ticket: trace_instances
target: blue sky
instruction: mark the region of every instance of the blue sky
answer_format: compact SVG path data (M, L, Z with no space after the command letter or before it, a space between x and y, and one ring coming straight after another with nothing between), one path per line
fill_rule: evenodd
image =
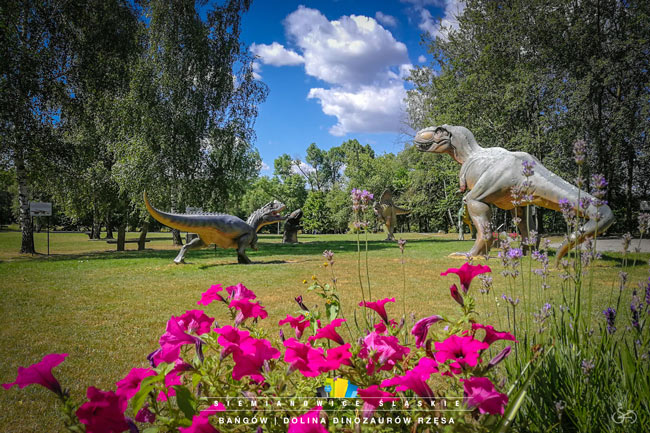
M420 41L424 32L445 36L438 23L443 19L443 26L455 27L454 15L463 10L463 3L454 0L330 1L254 0L248 13L244 15L241 39L257 57L255 68L259 78L269 86L269 97L261 106L256 124L257 140L255 144L264 162L262 174L271 175L274 159L283 153L302 158L308 145L313 142L322 148L328 149L352 138L371 145L379 153L400 151L412 132L407 128L403 101L408 84L404 79L413 65L424 65L431 61Z

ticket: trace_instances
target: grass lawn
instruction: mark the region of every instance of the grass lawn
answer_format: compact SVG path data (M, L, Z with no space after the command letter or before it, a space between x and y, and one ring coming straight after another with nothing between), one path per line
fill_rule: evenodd
M304 294L307 306L317 305L321 298L307 292L303 280L310 280L313 275L325 282L330 279L330 268L323 266L322 252L328 248L335 253L335 270L344 311L348 317L361 299L358 282L356 237L352 235L299 235L300 245L283 245L278 235L261 235L258 252L248 250L253 265L238 265L234 251L208 249L188 252L186 266L172 263L178 248L171 245L170 233L152 233L146 251L133 251L137 244L126 244L131 250L117 253L114 246L102 241L92 241L82 234L50 234L52 256L22 256L18 254L20 232L0 232L0 383L13 382L18 365L27 366L38 361L47 353L69 353L67 360L54 370L56 376L79 402L84 398L87 385L110 390L133 366L146 367L146 355L155 349L169 317L195 308L200 295L213 284L231 285L241 282L256 293L270 316L260 323L274 333L269 337L276 340L277 322L297 309L293 297ZM408 240L405 255L407 286L404 298L399 249L395 243L382 242L383 234L369 235L369 265L373 300L396 296L397 304L388 304L389 316L400 318L404 300L408 311L420 318L426 315L456 312L454 302L449 296L449 284L458 282L456 276L440 277L440 271L462 265L463 260L448 258L449 253L469 250L473 241L457 241L453 235L410 234L398 235ZM60 427L53 394L40 386L0 391L0 432L58 431ZM618 286L618 272L622 262L621 254L606 253L594 268L594 317L608 305L612 288ZM488 264L493 268L494 290L487 298L478 293L478 281L473 284L479 310L487 322L498 326L505 313L497 314L494 298L505 292L506 282L500 274L502 267L494 250ZM632 286L648 276L648 254L631 255L637 258L636 266L627 268ZM229 324L229 316L222 305L211 304L205 308L207 314L217 318L218 324ZM538 298L550 301L561 291L559 271L553 270L551 280L552 289ZM35 235L37 250L46 252L45 233ZM135 238L138 234L128 233L127 238Z

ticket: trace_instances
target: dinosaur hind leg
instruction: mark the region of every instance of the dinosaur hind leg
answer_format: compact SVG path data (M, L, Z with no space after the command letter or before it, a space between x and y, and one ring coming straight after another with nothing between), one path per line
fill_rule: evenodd
M246 247L251 246L252 236L248 234L241 236L238 240L238 246L237 250L238 262L240 264L252 264L252 261L246 256L245 251Z
M188 250L200 249L207 246L201 238L197 237L182 247L177 256L174 260L174 263L179 264L184 263L184 258Z
M479 256L489 254L493 240L491 234L491 210L489 205L480 201L467 198L466 202L469 214L473 224L477 231L477 238L472 248L469 253L470 256Z
M563 243L557 251L556 262L558 263L567 252L576 245L581 243L588 237L593 237L603 233L614 223L615 219L614 215L609 206L603 205L599 208L591 204L587 210L586 215L589 219L578 231L571 234Z

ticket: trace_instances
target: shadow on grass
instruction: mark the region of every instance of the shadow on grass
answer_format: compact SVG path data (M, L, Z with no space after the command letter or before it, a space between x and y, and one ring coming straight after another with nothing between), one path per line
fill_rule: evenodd
M287 244L267 242L262 238L258 244L259 250L255 251L248 249L247 254L255 264L271 264L288 263L282 260L268 261L255 261L256 258L261 259L265 256L289 255L294 256L320 256L324 250L331 250L335 252L346 252L351 253L357 251L357 240L322 240L302 242L295 244ZM49 256L38 254L32 257L25 257L25 260L38 261L94 260L137 259L168 259L172 261L178 253L179 249L159 250L152 249L119 251L101 251L72 254L54 254ZM191 261L203 259L222 258L227 258L231 257L236 260L236 252L232 249L222 249L211 246L203 249L188 251L186 258ZM392 249L398 250L397 242L377 240L368 240L368 251L376 251ZM408 244L431 244L457 242L457 240L426 238L408 240ZM366 245L364 239L360 243L360 249L365 250ZM228 265L228 262L215 265Z

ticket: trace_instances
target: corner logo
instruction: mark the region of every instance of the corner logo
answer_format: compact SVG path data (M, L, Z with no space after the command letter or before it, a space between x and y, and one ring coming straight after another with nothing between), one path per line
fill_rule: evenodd
M325 380L325 385L317 388L317 393L318 397L327 398L355 398L357 395L357 386L349 382L347 379L339 378L333 379L329 378Z

